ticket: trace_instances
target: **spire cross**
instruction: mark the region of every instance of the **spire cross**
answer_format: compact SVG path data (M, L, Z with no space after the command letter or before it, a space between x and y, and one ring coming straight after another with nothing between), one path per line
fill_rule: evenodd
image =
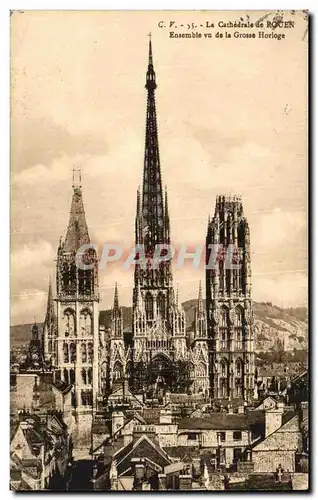
M151 39L152 35L150 31L147 35L151 41Z
M78 187L80 188L82 187L81 182L81 166L77 164L73 168L73 182L72 187L74 188Z

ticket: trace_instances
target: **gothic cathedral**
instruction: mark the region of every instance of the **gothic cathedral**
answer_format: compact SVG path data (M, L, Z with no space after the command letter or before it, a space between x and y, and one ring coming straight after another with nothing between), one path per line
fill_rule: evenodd
M225 249L232 244L237 248L238 260L241 265L229 270L221 257L214 268L206 270L206 301L204 301L200 283L192 331L187 330L185 313L173 282L171 259L168 250L171 239L167 187L163 191L159 149L155 94L157 86L150 39L148 66L145 85L147 93L146 130L142 188L137 191L135 226L135 247L137 254L143 251L145 259L135 264L132 304L132 323L128 338L124 331L123 313L119 303L118 285L115 285L114 300L108 329L99 324L98 261L96 251L91 247L82 198L81 178L73 178L73 195L69 220L65 240L61 240L57 254L56 279L56 295L54 299L50 282L44 329L44 358L54 372L55 379L72 386L73 406L79 409L95 406L120 386L132 392L162 398L169 392L196 394L216 399L233 398L252 399L254 392L254 359L249 228L243 213L242 201L237 198L217 197L214 218L209 222L206 242L208 259L211 245L219 245ZM168 256L156 266L152 265L158 245ZM88 246L83 259L88 266L78 266L77 252L84 245Z

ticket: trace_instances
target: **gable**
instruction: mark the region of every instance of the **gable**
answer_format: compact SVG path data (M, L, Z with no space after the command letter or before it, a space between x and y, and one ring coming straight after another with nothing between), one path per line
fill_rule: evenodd
M126 398L131 400L141 408L143 405L141 401L134 395L132 393L130 390L125 390L125 396L122 388L119 388L110 395L109 398L110 401L114 399L121 398L125 397Z
M254 408L254 410L260 410L275 407L276 405L276 401L273 397L269 396L265 398L260 405Z
M147 457L147 461L151 462L156 465L160 466L161 468L171 463L165 452L159 446L154 443L144 434L133 446L131 442L126 448L120 450L119 456L117 460L117 468L118 474L123 474L126 470L130 468L130 463L133 458L143 458Z
M56 416L52 415L48 423L48 428L52 430L54 432L61 433L63 429L62 426L61 422Z
M10 448L10 453L14 453L21 459L30 459L34 457L34 456L25 435L23 431L19 425L11 441Z
M280 428L271 434L261 442L253 448L253 452L264 451L295 451L299 448L301 435L298 425L298 419L297 415L296 415Z
M292 418L281 427L276 432L280 433L281 432L298 432L299 430L299 425L298 416L296 415Z

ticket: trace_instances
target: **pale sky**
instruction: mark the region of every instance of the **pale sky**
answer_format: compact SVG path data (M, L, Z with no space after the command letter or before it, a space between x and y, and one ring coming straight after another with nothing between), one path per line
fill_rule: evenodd
M174 20L178 23L237 20L242 14L235 12L28 12L13 14L11 36L11 320L13 324L44 320L49 275L55 279L55 259L60 236L65 237L72 193L72 168L78 163L82 164L83 195L90 236L93 243L118 243L129 249L133 243L136 191L142 180L146 101L145 79L148 51L147 32L152 31L154 63L158 86L156 94L162 178L168 189L172 242L175 246L204 244L208 214L213 214L216 194L241 194L251 233L253 299L288 307L307 304L307 40L303 40L306 24L301 14L293 16L286 14L286 19L295 21L295 29L284 30L286 40L216 39L169 39L169 29L158 28L158 22ZM100 272L101 310L112 304L114 282L118 281L121 305L131 306L133 269L126 270L119 264ZM174 277L179 286L181 301L197 297L198 281L205 279L203 268L194 269L189 263L184 270L175 270ZM256 21L264 13L248 13Z

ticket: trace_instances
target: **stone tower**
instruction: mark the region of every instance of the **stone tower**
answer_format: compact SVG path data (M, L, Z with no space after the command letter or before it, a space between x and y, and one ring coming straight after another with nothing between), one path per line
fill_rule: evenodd
M91 407L97 396L98 388L99 309L98 278L98 271L96 251L90 245L90 240L85 215L82 194L81 179L75 180L73 175L73 194L70 215L65 240L61 240L58 250L57 257L56 288L57 330L57 352L56 367L61 380L69 384L73 384L73 405L79 410Z
M155 266L154 261L156 249L160 248L160 254L164 255L170 242L170 225L167 189L163 195L160 161L155 98L156 78L153 62L151 39L149 45L149 53L148 68L146 76L147 101L145 146L142 193L138 188L135 224L135 235L136 251L143 255L144 259L135 265L133 300L133 359L135 365L141 362L151 368L151 373L168 384L168 379L172 373L174 363L178 360L184 359L186 355L186 329L184 313L173 290L171 263L168 253L166 260Z
M57 321L53 296L51 279L50 278L48 293L46 314L44 322L43 330L44 344L44 358L46 362L50 362L53 367L56 365L57 343Z
M239 197L232 197L217 196L214 217L209 221L206 241L207 249L207 262L209 267L206 271L206 303L208 318L208 328L210 359L210 375L211 393L214 398L221 399L241 398L247 401L252 401L254 392L254 343L253 316L251 292L251 275L250 232L248 223L244 215L242 202Z

